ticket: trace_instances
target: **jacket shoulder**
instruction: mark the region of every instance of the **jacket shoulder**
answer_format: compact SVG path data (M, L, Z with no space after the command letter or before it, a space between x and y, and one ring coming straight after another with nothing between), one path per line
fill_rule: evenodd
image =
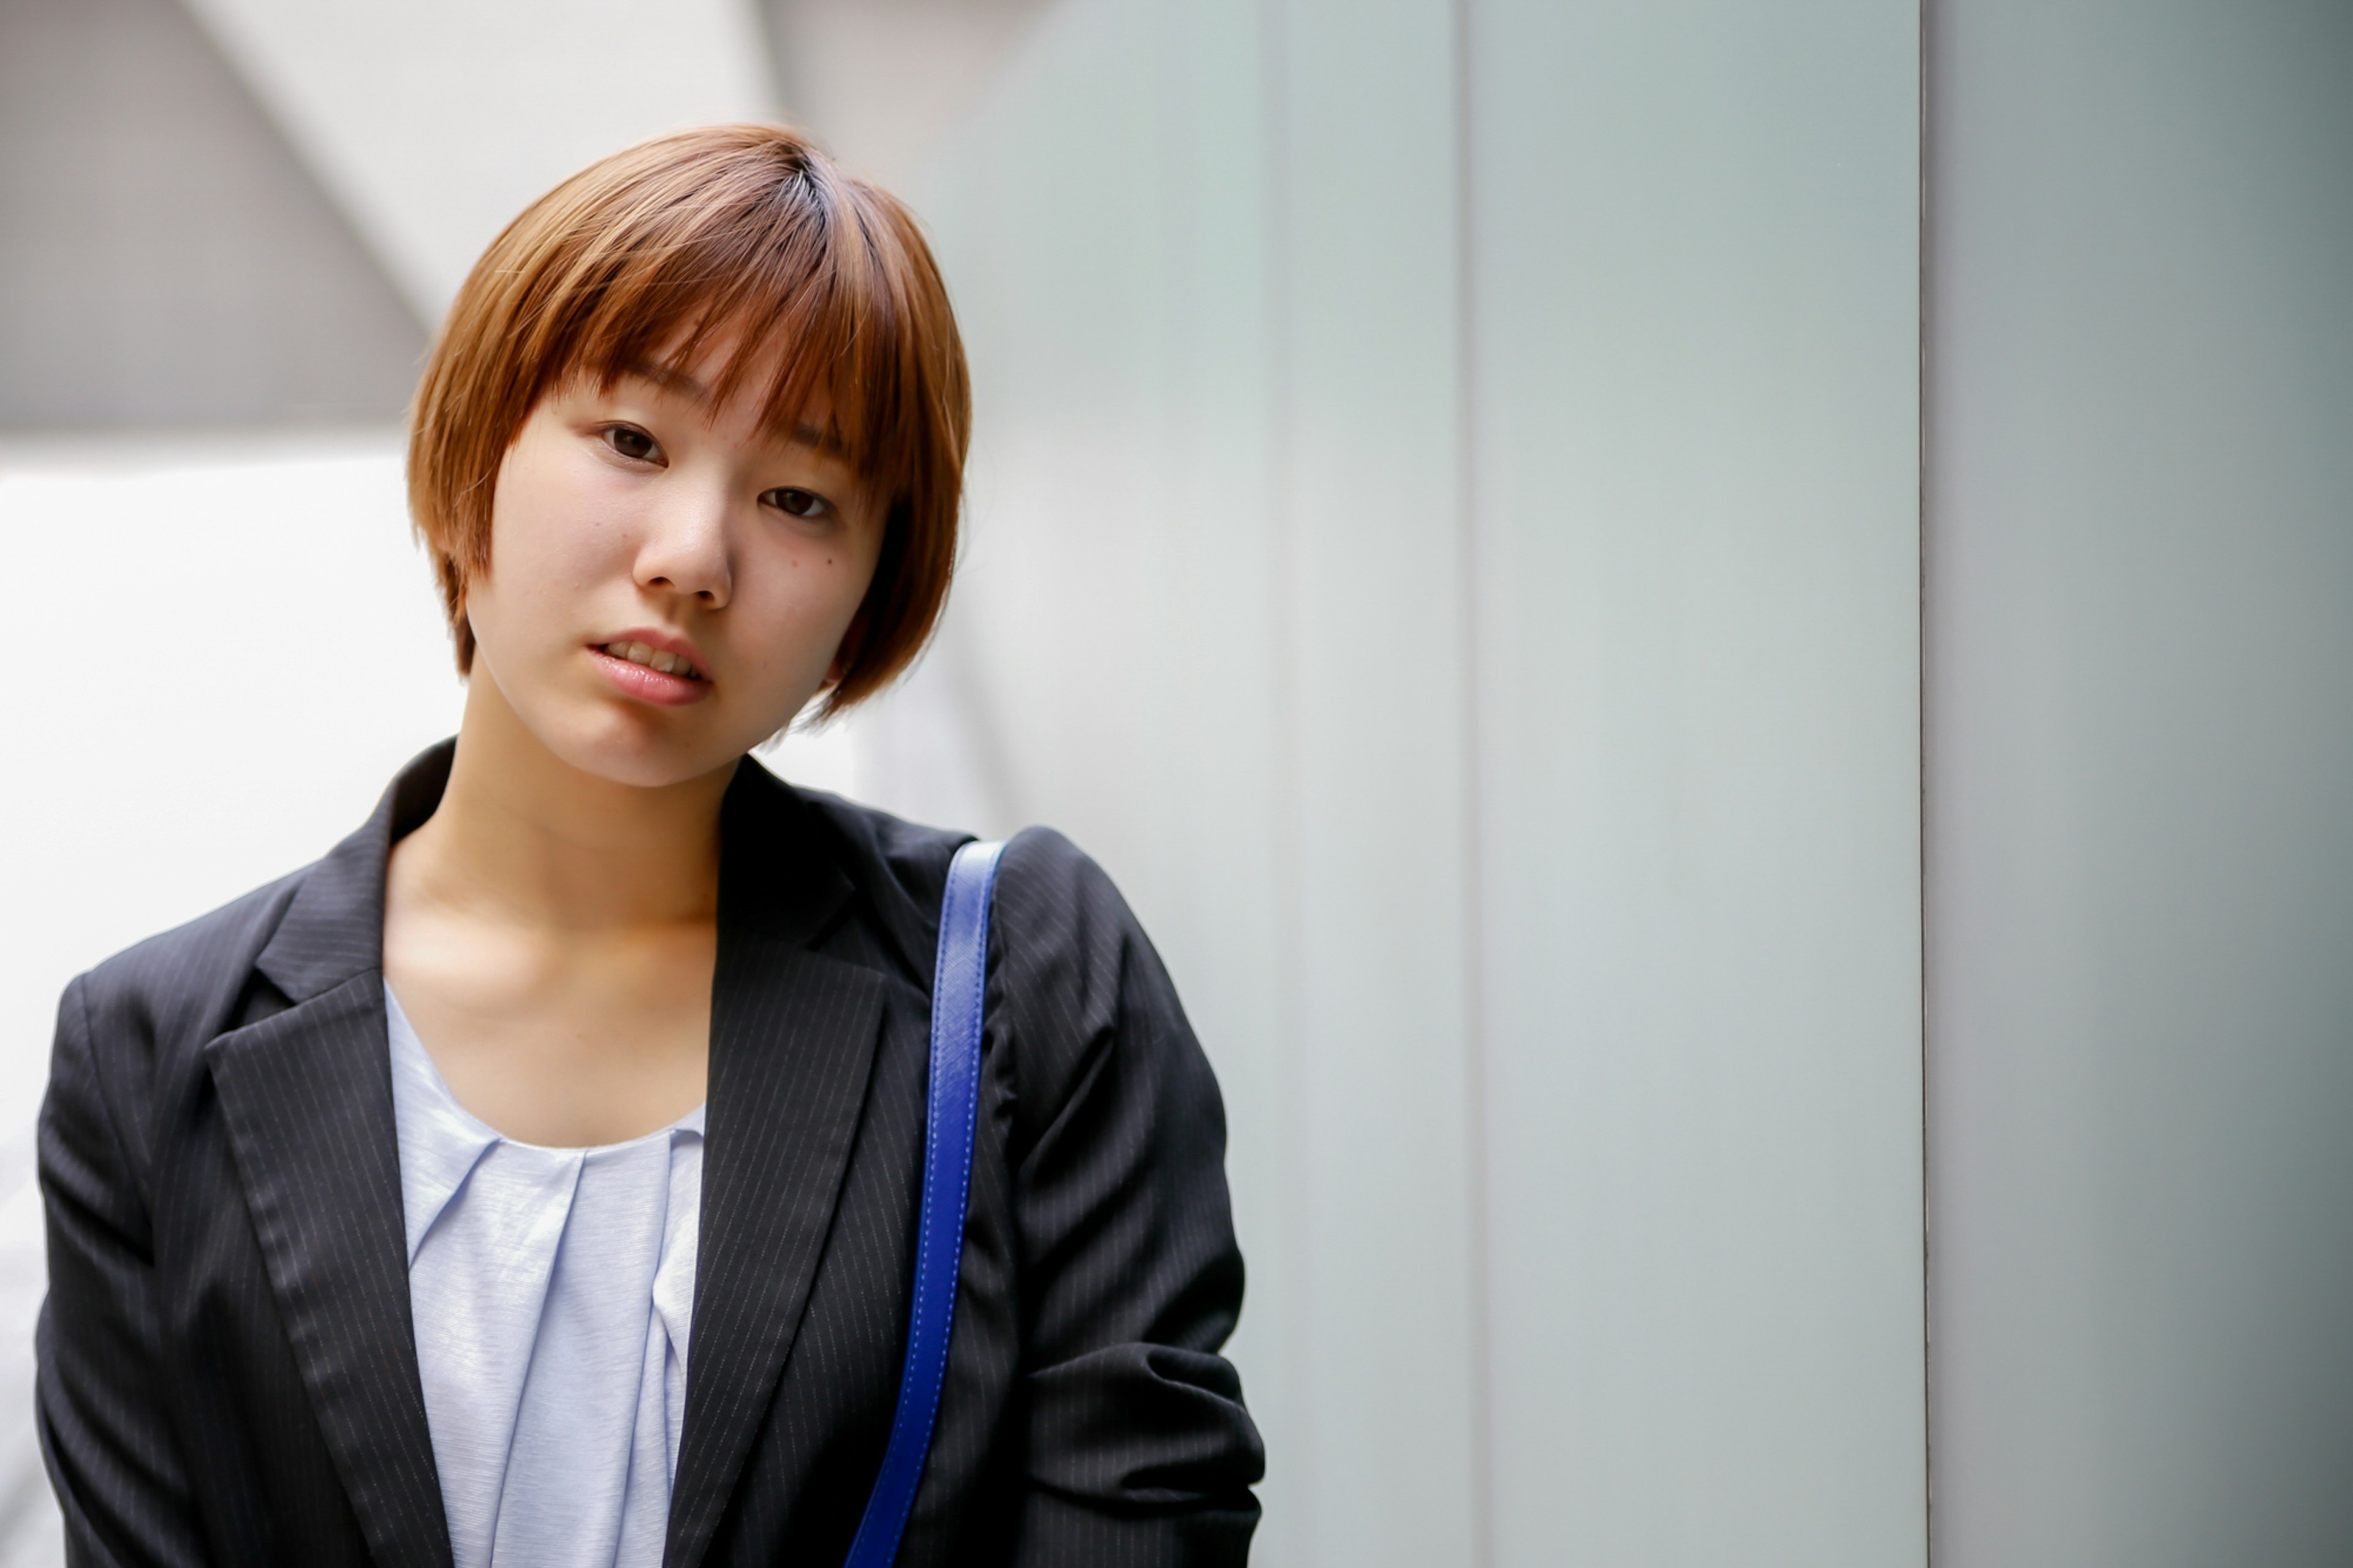
M816 815L855 863L854 871L860 881L871 881L877 872L896 891L934 912L944 893L947 866L957 848L975 835L922 825L821 790L787 786Z
M1107 926L1140 937L1126 906L1104 869L1064 835L1050 827L1029 826L1008 838L997 877L994 929L1031 946L1079 942ZM795 794L824 821L852 860L855 879L887 902L902 903L929 935L935 935L949 864L959 847L976 838L972 833L927 826L828 793L795 787Z
M1145 1123L1164 1110L1182 1122L1223 1129L1213 1080L1161 959L1108 872L1069 837L1052 828L1030 826L1008 838L997 873L990 925L987 990L990 1049L1014 1080L1015 1158L1026 1153L1090 1084L1102 1091L1087 1119L1126 1116ZM972 835L923 826L821 792L796 792L831 826L853 863L853 875L885 923L905 933L898 941L927 988L949 861Z
M156 1044L195 1036L199 1046L222 1030L248 984L257 958L276 930L294 895L313 868L305 867L179 926L143 941L98 963L77 982L97 1040L120 1037L125 1031Z

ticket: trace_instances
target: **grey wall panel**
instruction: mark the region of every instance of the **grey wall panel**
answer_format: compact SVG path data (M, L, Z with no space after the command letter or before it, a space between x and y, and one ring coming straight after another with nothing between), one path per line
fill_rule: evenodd
M1472 8L1472 106L1483 879L1497 1561L1506 1563L1884 1565L1921 1562L1926 1549L1918 975L1916 553L1916 16L1905 5L1648 6L1519 0Z
M2340 4L1953 0L1936 6L1931 52L1930 1047L1937 1549L1950 1568L2166 1568L2228 1562L2290 1567L2353 1562L2353 9Z
M946 639L919 679L972 721L994 823L1059 822L1111 865L1164 946L1226 1083L1252 1299L1235 1350L1272 1453L1261 1561L1342 1563L1904 1563L1925 1545L1918 1050L1915 19L1901 7L1844 4L1790 19L1729 6L1662 16L1639 7L1093 0L1056 9L918 189L971 336L980 408L971 550Z
M981 411L973 534L955 622L923 679L960 682L998 741L1009 819L1058 822L1113 867L1163 944L1226 1083L1233 1123L1232 1173L1253 1293L1235 1352L1272 1449L1263 1560L1400 1566L1468 1559L1471 1400L1459 704L1448 31L1444 9L1093 4L1060 10L928 177L922 195L971 334Z
M423 331L379 268L208 40L174 0L0 0L0 429L104 428L396 418L407 403L425 342Z
M1292 0L1275 8L1280 130L1278 258L1284 384L1282 483L1292 551L1286 621L1293 670L1301 1065L1314 1447L1302 1457L1321 1563L1468 1563L1475 1551L1474 1216L1471 1192L1464 639L1458 400L1458 210L1453 15L1440 0Z
M1278 439L1268 237L1271 201L1260 17L1250 4L1165 5L1097 0L1055 11L913 192L937 243L974 359L977 419L968 538L949 625L911 686L867 721L867 746L952 711L975 740L965 762L997 831L1040 820L1060 826L1112 869L1165 953L1226 1092L1236 1219L1250 1268L1249 1299L1233 1353L1273 1456L1261 1559L1305 1561L1302 1468L1311 1403L1295 991L1297 897L1291 847L1283 542L1272 468Z

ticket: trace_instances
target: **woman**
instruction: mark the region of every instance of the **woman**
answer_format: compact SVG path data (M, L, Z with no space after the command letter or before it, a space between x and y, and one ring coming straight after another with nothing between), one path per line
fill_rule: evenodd
M491 246L459 294L422 380L409 452L412 511L436 563L468 692L460 731L396 779L370 821L314 866L101 964L67 990L39 1134L51 1276L39 1341L39 1426L75 1562L109 1564L711 1564L842 1562L873 1484L899 1393L924 1136L929 985L946 866L962 838L783 784L745 754L816 698L835 713L889 683L923 644L946 593L969 417L964 360L943 288L911 218L785 130L739 125L663 138L594 166L542 198ZM898 1562L1106 1564L1240 1563L1255 1520L1260 1447L1220 1346L1240 1302L1216 1087L1151 947L1101 871L1057 835L1031 829L1004 850L990 940L983 1078L953 1331L935 1429Z

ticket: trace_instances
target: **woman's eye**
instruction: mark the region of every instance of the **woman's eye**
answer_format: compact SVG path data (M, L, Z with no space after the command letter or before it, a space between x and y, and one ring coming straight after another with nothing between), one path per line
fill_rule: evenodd
M649 460L659 453L659 446L649 435L640 429L627 426L615 426L607 427L605 434L608 445L618 454L635 460Z
M814 518L825 515L831 509L824 498L806 489L787 487L769 491L765 499L771 504L790 515L805 518Z

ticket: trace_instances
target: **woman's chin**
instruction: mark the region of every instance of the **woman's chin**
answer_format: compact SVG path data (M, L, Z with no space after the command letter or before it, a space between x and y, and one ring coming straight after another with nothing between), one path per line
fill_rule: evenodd
M552 758L565 768L603 781L640 789L673 788L727 769L788 719L789 713L772 723L746 722L746 710L769 706L745 700L752 692L710 693L702 700L679 706L641 701L597 682L581 683L572 668L543 672L554 678L500 682L484 660L479 661L473 689L470 691L464 734L478 739L486 761L530 770L533 752Z
M670 713L648 715L607 712L573 723L552 726L539 737L551 753L573 769L607 782L643 789L660 789L685 784L733 765L749 748L713 725L676 723Z

